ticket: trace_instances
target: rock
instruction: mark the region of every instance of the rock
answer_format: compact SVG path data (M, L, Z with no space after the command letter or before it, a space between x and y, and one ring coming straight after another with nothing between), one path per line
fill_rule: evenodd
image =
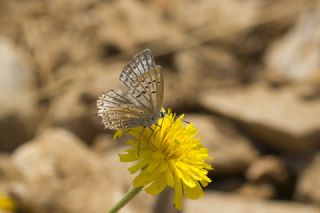
M125 149L126 141L129 139L131 139L131 136L126 134L122 137L115 140L114 139L113 135L107 133L103 133L97 135L94 140L91 147L90 148L98 154L102 156L104 156L111 151L115 151L113 150L116 149L120 148Z
M234 174L222 174L222 175L214 171L211 173L213 173L212 177L213 183L209 185L209 187L217 191L224 192L233 192L238 191L246 184L246 180L240 175L242 175L241 173L237 175L238 174L232 175Z
M182 81L181 76L181 75L174 73L169 72L165 72L163 73L164 77L164 91L163 106L166 108L171 108L175 110L190 108L196 104L197 103L196 94L196 88L192 87L194 85L191 85L186 82L180 83Z
M218 36L225 35L236 34L240 32L253 24L258 11L258 5L255 1L238 2L230 0L224 1L215 1L205 0L198 2L183 0L184 1L167 2L167 12L171 18L175 21L178 26L184 30L190 31L195 30L199 30L202 34L198 33L203 36L210 36L214 38ZM194 18L191 14L197 14L197 18ZM238 9L240 6L242 9L240 12ZM211 26L207 28L203 26ZM212 23L215 25L212 28Z
M204 0L197 2L184 0L180 1L171 1L161 2L161 6L163 11L161 11L160 16L165 17L161 20L167 24L160 25L159 29L167 33L159 39L155 40L151 43L152 48L156 50L161 55L171 54L179 51L201 46L205 43L206 45L212 41L222 44L216 41L222 41L222 43L231 41L235 42L241 34L257 22L257 15L259 12L259 4L254 1L238 2L230 0L221 2L215 1ZM196 19L189 14L197 14ZM241 7L241 12L237 9Z
M291 192L288 189L293 186L289 186L291 182L290 181L288 169L286 167L284 162L280 159L274 156L270 155L261 157L254 162L247 170L245 174L246 178L249 182L243 185L239 190L240 193L244 195L259 198L269 199L274 198L277 196L284 196L289 197Z
M131 186L135 175L131 175L127 169L133 164L129 163L124 163L120 162L119 157L117 153L121 153L127 148L123 147L118 147L114 149L106 152L102 155L102 159L104 164L108 171L113 171L108 173L108 175L112 181L116 183L121 186L122 191L115 198L115 200L120 200L126 192ZM135 212L151 212L155 208L158 201L158 196L154 197L143 191L137 195L134 199L130 201L132 207Z
M320 44L320 29L315 26L320 26L320 11L319 7L314 7L313 9L303 15L292 30L287 35L280 39L271 46L266 55L267 73L270 79L274 79L278 81L286 81L301 82L305 81L310 82L320 82L320 50L319 52Z
M173 206L172 203L174 199L174 191L170 188L167 187L159 196L157 204L155 208L154 212L158 212L175 213L179 213L180 211L174 208L174 204Z
M31 138L37 122L37 112L35 102L35 97L33 93L33 77L31 72L25 64L21 55L10 40L4 38L0 38L0 98L0 151L12 151L18 146Z
M275 197L276 191L274 185L267 183L258 184L256 183L246 183L240 187L236 192L237 192L243 196L262 199L270 199Z
M265 201L253 198L246 197L237 195L230 195L223 193L212 193L208 192L204 197L194 201L192 200L186 200L184 207L184 212L188 213L195 212L211 213L212 212L237 213L245 213L249 212L256 213L284 213L282 212L298 213L302 212L307 213L318 213L320 209L312 205L300 204L282 201Z
M105 66L101 64L97 64L94 66L89 64L81 67L72 67L66 68L61 74L61 78L58 82L63 82L60 87L47 91L48 95L53 97L51 105L49 107L47 115L42 124L40 129L45 129L49 127L62 127L68 129L74 133L87 143L91 144L97 133L107 131L96 114L97 112L96 101L99 95L100 95L106 90L113 88L117 88L120 84L119 78L123 63L116 63L108 66ZM87 71L76 76L68 76L67 73L75 73L74 69L81 70L79 69L84 69Z
M59 0L52 2L48 2L47 5L48 9L52 12L58 12L56 11L67 12L72 12L84 10L97 3L97 0L84 0L80 2L71 0L65 0L67 1L60 0Z
M249 181L254 182L259 182L278 183L282 183L288 180L289 175L283 161L273 156L264 156L255 161L248 169L246 172L246 176Z
M51 129L44 132L43 134L16 150L12 156L12 160L13 164L23 176L24 180L16 183L11 189L13 194L19 202L19 204L29 211L36 212L104 212L110 209L129 188L126 186L122 185L120 181L112 179L111 174L120 169L113 164L106 167L102 159L89 150L80 140L69 132L61 129ZM136 211L134 206L130 202L123 210L123 212L131 212ZM143 212L149 212L151 209L138 209ZM116 153L110 151L110 155L116 156Z
M0 154L0 179L2 180L1 183L6 182L3 180L9 180L13 181L14 180L18 180L21 176L14 166L13 166L11 161L10 160L10 156L5 154Z
M99 24L97 27L97 39L106 46L112 47L113 46L126 52L131 51L136 47L141 47L142 45L151 44L154 42L163 43L177 33L176 28L169 24L163 17L163 12L160 7L158 7L154 4L150 3L148 4L137 1L132 1L128 2L124 1L117 1L112 3L112 5L108 4L101 5L96 9L98 10L96 20ZM141 30L143 29L149 29L147 30Z
M251 146L249 141L244 137L239 134L231 124L227 122L221 121L211 116L203 115L198 115L195 114L186 116L186 120L194 125L199 131L199 136L201 140L205 147L209 149L209 154L213 159L211 162L214 168L214 174L240 174L246 170L256 159L258 154L256 150Z
M3 210L7 210L9 212L14 212L16 209L16 205L13 199L11 198L10 189L11 184L15 182L21 180L21 176L18 171L14 168L10 159L9 155L0 154L0 213L2 209Z
M296 199L301 201L312 202L318 205L320 204L320 194L319 190L320 186L320 153L318 153L314 158L313 162L304 170L299 178L296 189L295 196Z
M195 102L200 92L201 92L205 89L212 88L216 88L230 84L238 80L239 76L239 65L236 59L232 55L231 53L221 48L200 47L178 53L174 56L175 65L180 76L179 85L183 86L181 93L185 92L189 94L188 98L193 100ZM194 98L190 98L190 94L194 96Z
M246 88L215 91L208 91L200 97L202 105L207 109L215 113L218 113L235 121L241 125L243 129L261 139L259 142L266 144L270 147L281 150L296 152L303 151L314 147L319 144L320 122L316 115L320 113L320 101L309 101L301 99L289 88L274 89L262 84L257 84Z
M99 125L97 117L95 117L95 113L94 109L90 110L89 106L82 100L82 91L75 88L73 88L64 93L60 96L55 98L48 111L47 116L44 123L42 123L41 129L45 129L49 127L62 127L67 129L78 135L82 139L87 143L91 143L94 137L97 132Z
M101 154L103 155L111 150L117 145L118 145L118 142L114 141L113 137L111 135L103 134L99 134L94 140L92 146L92 150L99 154Z

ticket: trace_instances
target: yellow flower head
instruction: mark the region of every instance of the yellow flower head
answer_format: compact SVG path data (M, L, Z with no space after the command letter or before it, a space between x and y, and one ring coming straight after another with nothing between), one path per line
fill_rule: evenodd
M186 198L197 199L204 194L201 185L204 187L211 181L207 176L208 172L212 167L204 161L210 159L208 155L208 151L200 142L198 138L196 138L197 130L192 124L185 124L182 120L183 115L177 118L169 109L165 116L159 119L157 125L153 125L148 128L139 127L128 130L128 134L134 137L132 140L128 140L126 144L131 147L123 152L126 152L120 155L121 162L137 162L128 169L132 173L140 172L134 179L133 184L136 188L143 186L146 192L152 195L157 195L168 186L174 188L175 192L174 203L176 209L182 209L182 202L183 194ZM120 130L114 134L118 137L123 130Z
M5 195L1 195L0 193L0 212L2 212L1 210L7 211L10 212L15 212L17 209L17 207L14 201L9 197Z

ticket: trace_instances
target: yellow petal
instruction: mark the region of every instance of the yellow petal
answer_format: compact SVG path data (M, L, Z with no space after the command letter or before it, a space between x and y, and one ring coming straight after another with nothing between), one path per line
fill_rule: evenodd
M176 162L176 166L175 170L177 174L182 180L185 184L192 188L196 186L195 181L194 179L193 179L187 174L188 168L186 167L182 164L178 162L177 164Z
M153 181L159 174L160 173L156 171L152 173L146 172L148 171L144 170L134 179L133 183L135 187L138 187L146 185Z
M142 133L143 130L143 127L135 127L137 128L133 128L128 131L128 133L134 137L134 138L138 138L142 135L143 131Z
M191 188L197 187L196 186L195 182L197 182L189 176L188 175L184 175L182 179L183 183L187 185Z
M172 173L168 172L166 173L167 181L168 186L173 187L174 185L174 181Z
M127 153L125 154L119 154L120 160L122 162L131 162L137 160L137 158L135 154L133 153Z
M164 190L167 185L166 176L163 174L161 174L152 184L145 189L145 191L152 195L157 195Z
M191 188L188 186L184 184L183 187L183 191L186 198L193 199L197 199L203 195L204 193L201 186L200 186L199 182L196 182L196 186L192 188Z
M182 191L182 184L180 179L175 175L174 178L175 185L174 188L175 192L174 199L174 204L175 208L181 210L182 208L182 200L183 196Z
M157 160L152 160L151 162L146 169L149 173L152 173L157 167L158 169L159 164L160 166L161 161Z
M131 174L135 173L136 172L144 167L151 162L150 161L149 159L145 159L138 162L138 163L130 167L129 167L128 171L129 170Z
M124 130L122 129L120 129L116 131L114 135L114 140L116 140L124 135Z
M165 172L168 168L168 163L163 161L162 161L159 167L159 171L161 172Z
M204 180L201 180L200 182L203 187L206 187L208 184L208 182ZM211 180L210 179L210 181L211 181Z
M137 144L138 142L134 140L127 140L126 143L128 145L132 145L132 146Z

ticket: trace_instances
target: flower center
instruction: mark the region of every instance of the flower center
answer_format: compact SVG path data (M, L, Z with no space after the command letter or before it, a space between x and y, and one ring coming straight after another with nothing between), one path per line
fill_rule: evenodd
M165 156L164 155L161 151L158 150L158 151L153 152L152 154L152 158L155 159L159 160L163 160Z

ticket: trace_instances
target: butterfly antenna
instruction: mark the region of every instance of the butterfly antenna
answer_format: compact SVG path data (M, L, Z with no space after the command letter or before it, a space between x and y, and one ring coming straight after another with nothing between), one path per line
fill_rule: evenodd
M190 122L186 120L182 119L181 119L184 123L189 124L190 124Z
M181 119L185 124L190 124L190 122L179 117L181 117L181 114L178 116L180 120Z
M149 128L152 132L152 134L151 134L149 138L148 136L147 144L149 147L149 141L154 133L154 129L153 129L151 127Z

